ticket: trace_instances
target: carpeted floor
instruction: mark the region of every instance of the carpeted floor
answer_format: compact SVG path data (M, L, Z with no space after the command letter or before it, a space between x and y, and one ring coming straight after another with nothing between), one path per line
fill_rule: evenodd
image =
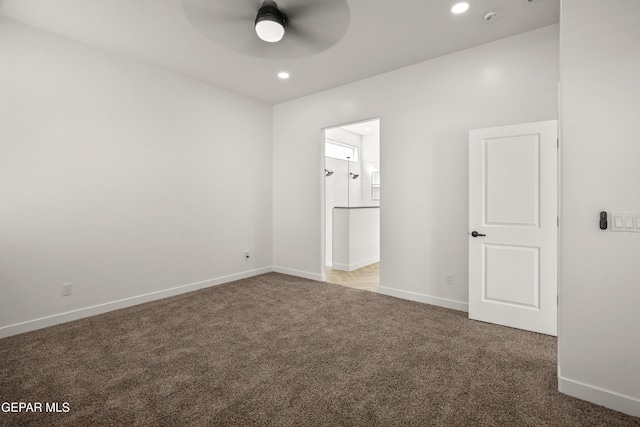
M640 420L557 393L556 377L556 338L468 320L466 314L349 288L272 273L0 340L0 401L69 403L68 413L0 413L0 426L110 425L359 426L640 426Z

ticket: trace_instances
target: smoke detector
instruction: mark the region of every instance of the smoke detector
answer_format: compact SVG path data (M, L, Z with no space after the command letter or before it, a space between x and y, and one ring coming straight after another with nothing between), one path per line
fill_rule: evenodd
M500 18L500 12L498 11L492 11L485 14L483 18L485 22L494 22L499 20Z

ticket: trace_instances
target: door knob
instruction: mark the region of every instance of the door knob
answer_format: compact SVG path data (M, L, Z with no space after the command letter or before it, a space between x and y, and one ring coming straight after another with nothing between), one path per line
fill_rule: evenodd
M479 233L477 231L473 231L471 234L471 236L475 238L476 237L483 237L487 235Z

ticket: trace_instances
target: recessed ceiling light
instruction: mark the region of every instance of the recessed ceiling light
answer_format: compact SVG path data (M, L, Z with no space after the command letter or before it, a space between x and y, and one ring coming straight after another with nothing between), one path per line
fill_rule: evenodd
M461 2L456 4L451 8L452 13L457 14L463 13L467 11L469 8L469 3L465 2Z
M282 79L288 79L290 76L291 75L287 72L279 72L278 75L279 78Z

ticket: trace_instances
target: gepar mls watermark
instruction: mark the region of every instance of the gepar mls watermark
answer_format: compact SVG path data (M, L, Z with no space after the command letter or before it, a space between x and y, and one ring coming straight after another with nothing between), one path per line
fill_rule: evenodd
M71 410L69 402L2 402L0 408L3 413L67 413Z

